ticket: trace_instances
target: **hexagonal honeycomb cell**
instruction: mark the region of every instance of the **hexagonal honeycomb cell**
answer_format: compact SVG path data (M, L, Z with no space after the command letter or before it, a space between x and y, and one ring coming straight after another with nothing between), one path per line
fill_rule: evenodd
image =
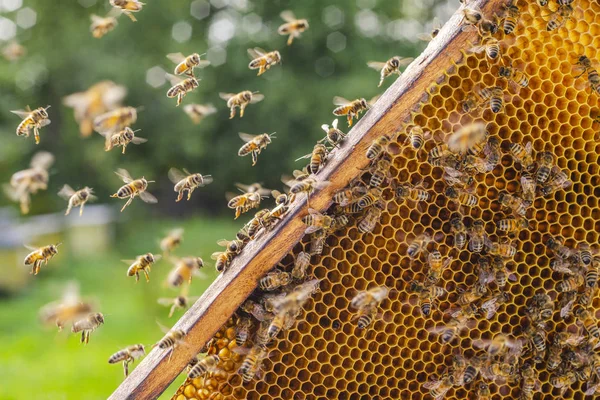
M384 184L385 211L372 233L360 233L355 222L329 236L322 255L312 255L309 273L320 281L320 289L304 306L293 327L280 333L269 347L269 357L262 363L262 375L245 384L236 371L244 357L234 356L234 319L219 332L209 347L209 354L221 354L222 371L204 379L186 380L172 399L351 399L433 398L423 384L436 374L439 378L452 363L453 354L462 353L469 357L477 352L472 343L479 339L490 339L501 333L509 335L520 333L527 305L535 293L548 293L555 302L560 297L555 287L564 278L549 267L553 254L545 245L547 236L562 236L570 247L585 242L597 245L600 228L599 121L594 121L594 112L599 106L599 95L584 86L586 76L577 77L572 68L580 55L600 61L600 6L596 1L574 0L574 15L555 31L545 29L558 5L554 0L544 9L532 0L518 4L522 11L515 32L502 38L502 61L493 63L482 53L461 52L411 115L411 120L401 123L395 141L400 151L392 156L391 176L401 182L424 182L431 199L420 210L412 204L396 200L390 184ZM521 169L508 152L509 143L531 143L536 154L547 150L555 155L555 164L568 175L573 184L548 196L537 196L528 211L529 227L520 231L513 242L517 249L511 268L517 280L507 282L505 289L510 299L490 318L478 318L474 327L461 331L456 339L445 345L428 330L450 320L445 312L458 301L460 288L471 288L477 280L477 255L454 247L449 219L460 210L446 197L443 170L428 163L425 156L406 146L406 125L418 125L438 136L447 135L472 121L475 116L461 112L461 102L478 87L501 86L506 97L502 112L494 113L487 107L477 118L486 122L489 135L499 138L503 152L500 162L491 172L476 174L475 192L480 198L479 204L465 211L465 224L481 219L491 240L502 241L505 235L494 230L497 222L508 215L498 202L500 192L519 193ZM423 255L412 261L406 254L410 239L429 231L438 242L428 245L452 260L438 284L449 292L427 318L423 316L409 283L414 280L424 281L428 263ZM394 289L378 308L382 315L365 329L358 329L350 303L357 292L384 285ZM535 398L556 398L562 393L551 384L552 373L541 363L534 366L540 385ZM522 71L529 77L529 86L518 89L497 75L503 61ZM488 382L492 398L512 399L520 395L520 383ZM573 318L563 319L556 307L547 325L548 332L578 329ZM475 398L477 380L469 385L451 387L444 398ZM309 241L304 240L279 264L289 272L299 251L309 251ZM566 388L563 399L584 399L585 384L577 381ZM591 305L597 319L600 315L600 300L595 292ZM425 153L440 143L433 138L425 143ZM360 180L369 183L368 172ZM251 296L256 300L260 295L258 290Z

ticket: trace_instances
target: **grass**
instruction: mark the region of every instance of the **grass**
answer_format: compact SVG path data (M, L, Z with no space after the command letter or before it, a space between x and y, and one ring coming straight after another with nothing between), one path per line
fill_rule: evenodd
M0 369L3 373L0 388L0 399L9 400L30 397L46 400L73 399L106 399L124 379L121 364L111 365L106 362L112 353L130 344L141 343L149 347L163 336L156 322L171 326L183 313L178 311L169 321L168 308L157 305L158 297L174 297L178 293L162 286L171 265L161 260L152 270L148 285L143 278L136 284L135 279L126 277L127 266L120 261L150 251L158 253L157 239L172 227L181 226L185 228L184 240L176 255L197 255L210 262L210 254L219 249L215 242L221 238L233 238L237 226L229 220L194 218L187 222L161 221L145 221L142 229L129 223L119 227L113 250L86 259L76 258L68 254L61 259L57 269L52 262L35 277L26 288L15 296L0 300L0 339L3 349L0 356ZM79 336L71 333L69 327L59 333L57 329L42 326L38 319L38 308L49 302L59 299L63 285L73 278L80 283L82 295L94 300L105 315L105 324L92 334L88 345L79 344ZM195 279L191 287L190 296L200 295L216 277L213 263L203 270L207 279ZM161 397L168 400L185 377L177 379Z

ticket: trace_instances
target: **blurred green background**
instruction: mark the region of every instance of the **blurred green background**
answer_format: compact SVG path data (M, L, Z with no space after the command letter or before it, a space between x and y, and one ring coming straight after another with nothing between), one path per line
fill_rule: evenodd
M301 2L288 0L148 0L136 23L121 15L117 28L101 39L94 39L89 32L90 14L105 15L109 9L108 0L0 0L0 49L15 39L27 49L27 54L14 63L0 58L0 181L7 183L14 172L27 168L33 153L43 149L56 155L48 190L33 196L30 217L18 216L18 206L0 195L0 340L4 346L0 354L0 399L20 399L26 396L42 399L105 399L122 380L121 366L106 364L110 354L132 343L154 344L162 335L156 320L170 326L182 312L167 320L168 309L156 304L157 298L177 295L162 285L171 265L162 260L152 271L150 284L125 277L127 266L119 261L150 251L158 252L158 241L171 227L185 227L184 244L175 254L200 256L208 261L218 239L231 238L249 215L233 221L233 211L226 208L225 191L235 191L234 182L261 182L269 188L282 190L281 175L304 165L293 160L311 151L314 142L324 136L321 124L332 124L333 96L371 98L382 93L396 78L391 77L378 89L379 73L365 66L368 60L384 61L393 56L416 57L426 45L415 37L430 30L433 15L444 21L458 7L458 1L418 0L305 0ZM84 90L100 80L111 80L129 89L124 104L144 108L133 128L150 141L139 146L131 145L123 156L118 149L104 153L104 139L96 133L82 139L71 109L62 106L62 97ZM42 305L60 298L67 280L79 281L83 298L93 299L106 316L106 324L93 333L88 346L80 345L78 336L41 326L37 312ZM164 56L171 52L206 53L212 65L196 73L203 80L178 109L164 94L169 86L163 75L175 66ZM122 184L113 172L117 168L127 168L133 176L157 180L148 190L160 199L157 205L147 205L136 199L123 215L117 212L124 202L108 198ZM74 188L93 187L103 207L88 210L82 219L61 216L67 203L55 194L66 182ZM214 183L195 192L191 201L176 203L172 184L166 177L170 166L214 176ZM41 130L41 144L14 135L19 119L8 111L50 105L51 124ZM44 245L63 239L59 255L33 279L21 265L25 243ZM258 165L251 168L250 157L238 158L239 131L250 133L277 132L277 138L259 157ZM249 106L243 119L228 120L229 112L217 93L247 90L263 92L265 101ZM260 77L248 69L247 48L256 47L280 51L284 62ZM278 14L285 9L293 10L297 17L309 19L310 28L288 48L285 37L275 33L282 21ZM182 110L188 103L213 103L219 111L195 126ZM212 266L204 270L208 278L194 280L190 295L200 295L216 275ZM182 377L162 397L169 398ZM339 119L342 130L348 131L344 120Z

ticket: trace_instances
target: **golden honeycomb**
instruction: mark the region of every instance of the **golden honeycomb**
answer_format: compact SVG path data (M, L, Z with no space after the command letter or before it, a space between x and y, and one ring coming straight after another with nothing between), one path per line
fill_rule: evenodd
M320 280L320 290L308 301L294 326L281 334L270 346L270 357L263 361L263 375L245 384L235 371L239 365L229 360L223 361L225 373L208 382L187 379L172 398L177 400L214 398L257 399L360 399L411 399L432 398L422 384L435 375L440 376L450 364L453 353L473 354L472 342L477 339L490 339L499 333L512 334L518 333L525 316L525 305L535 293L545 292L557 300L556 286L563 278L548 266L553 254L544 245L547 235L561 235L571 247L582 241L597 246L600 229L599 125L592 116L600 104L599 96L582 86L585 76L577 78L572 68L582 53L593 60L600 60L600 6L597 1L574 0L574 18L552 33L546 30L549 12L558 6L553 0L545 10L532 0L518 4L522 12L519 25L503 42L502 57L529 76L529 87L516 90L497 76L500 63L490 63L484 54L457 52L454 63L430 88L424 101L415 108L411 121L399 122L396 144L400 151L393 156L392 177L401 182L415 183L423 179L431 198L421 211L409 203L397 201L388 185L384 192L387 207L372 233L361 234L354 223L330 236L321 256L312 256L309 272ZM522 230L514 242L518 250L511 268L518 280L506 284L511 299L490 319L479 318L475 327L461 332L458 339L444 345L428 329L449 321L443 311L456 303L459 288L471 288L476 280L476 258L466 248L460 251L454 248L449 219L459 210L444 194L443 169L428 164L425 154L417 154L404 143L406 136L402 128L408 123L419 125L435 134L453 132L474 118L459 111L461 102L477 86L502 86L508 97L503 111L496 114L487 109L480 116L488 125L489 134L499 137L504 153L500 164L489 173L476 175L476 192L480 197L479 205L466 211L465 220L482 219L490 239L498 241L506 235L496 235L495 223L507 215L497 201L500 192L516 193L519 189L519 169L506 149L509 143L532 143L535 152L548 151L556 155L556 164L569 175L574 185L547 197L537 196L528 213L531 228ZM449 293L428 318L422 317L415 294L409 290L409 283L414 279L422 280L427 268L424 256L412 262L406 254L409 239L426 231L441 239L430 246L453 258L439 282ZM379 306L383 315L362 331L357 328L350 302L357 292L382 285L397 289ZM543 364L537 364L536 369L541 385L535 398L560 397L560 390L553 387ZM519 396L519 384L489 383L493 398L513 399ZM475 398L476 385L456 386L447 392L445 398ZM547 331L574 329L574 319L563 320L556 309ZM584 399L585 384L576 381L563 395L568 399ZM296 253L309 249L308 241L302 241L281 262L289 271ZM220 352L228 343L212 341L209 353ZM600 300L596 294L592 303L596 318L600 318ZM217 335L231 339L233 328L229 324ZM426 144L427 152L439 143L430 139ZM367 173L361 179L368 182Z

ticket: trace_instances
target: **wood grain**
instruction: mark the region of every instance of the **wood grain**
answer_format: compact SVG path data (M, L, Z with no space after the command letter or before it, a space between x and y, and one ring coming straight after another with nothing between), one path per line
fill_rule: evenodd
M272 230L248 244L226 272L220 275L201 297L182 317L173 327L187 331L187 346L179 346L168 363L169 352L155 348L110 396L110 400L135 399L156 399L181 372L189 361L231 316L239 306L255 289L258 281L302 239L305 227L300 218L307 214L305 197L300 196L286 217ZM380 98L377 102L351 130L344 144L330 156L326 166L318 175L319 180L329 180L331 184L311 197L311 207L323 211L330 207L333 194L343 188L367 166L366 151L374 139L385 134L392 134L398 130L415 105L419 104L429 88L458 58L462 57L461 50L469 48L476 39L476 32L462 32L461 26L462 14L459 9L427 48ZM502 0L481 0L472 2L479 5L488 16L499 10Z

